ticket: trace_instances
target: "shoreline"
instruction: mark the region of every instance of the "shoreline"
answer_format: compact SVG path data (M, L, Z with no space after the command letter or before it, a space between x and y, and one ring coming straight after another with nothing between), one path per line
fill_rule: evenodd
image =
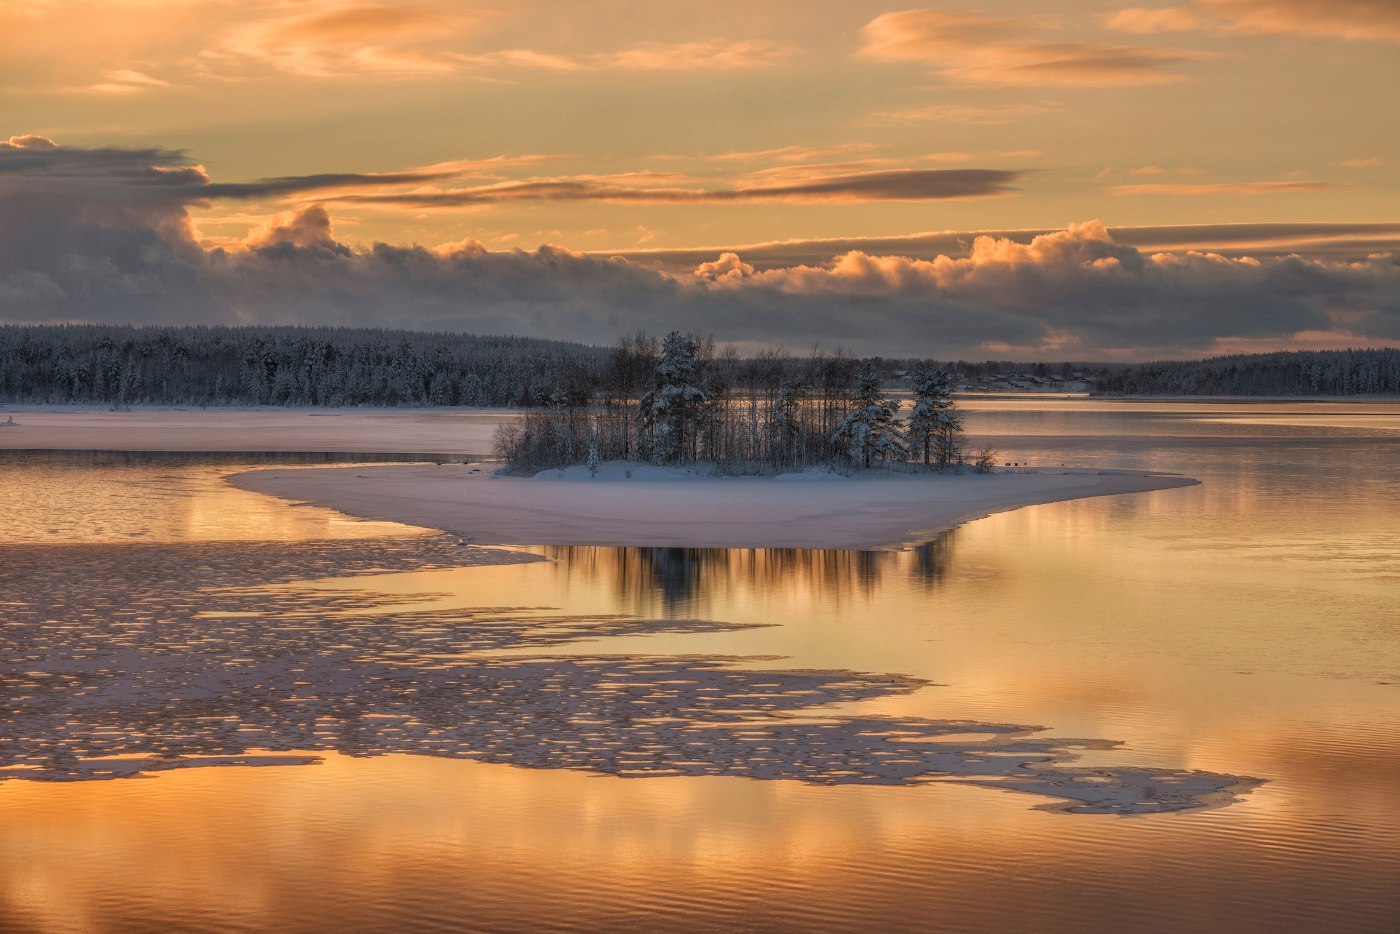
M773 477L702 477L677 469L610 463L594 479L581 467L528 478L493 476L494 465L464 464L259 469L230 475L225 480L238 489L328 507L354 517L447 531L478 545L586 545L616 547L797 548L820 550L896 550L930 540L940 533L979 518L1024 507L1091 497L1184 488L1200 482L1180 475L1059 468L983 475L882 475L851 478L802 474Z

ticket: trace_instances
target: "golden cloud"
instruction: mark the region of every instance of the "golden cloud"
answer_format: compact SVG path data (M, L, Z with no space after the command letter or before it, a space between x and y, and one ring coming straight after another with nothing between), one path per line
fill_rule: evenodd
M1088 87L1156 84L1183 80L1184 76L1166 67L1210 57L1207 53L1136 46L1054 41L1013 19L926 9L883 14L863 27L861 56L878 61L924 61L948 78L974 83L1045 86L1050 85Z

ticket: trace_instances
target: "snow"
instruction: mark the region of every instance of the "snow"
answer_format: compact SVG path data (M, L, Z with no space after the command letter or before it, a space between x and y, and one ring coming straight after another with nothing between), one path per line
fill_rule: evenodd
M890 549L931 539L940 531L989 514L1027 506L1093 496L1162 490L1194 485L1197 481L1174 475L1061 469L979 475L862 473L851 477L805 472L797 483L769 477L709 477L685 469L607 462L593 478L585 466L546 471L535 477L502 476L477 465L400 465L346 468L270 469L238 474L230 482L241 488L326 505L351 515L445 530L482 544L690 547L785 547L827 549Z

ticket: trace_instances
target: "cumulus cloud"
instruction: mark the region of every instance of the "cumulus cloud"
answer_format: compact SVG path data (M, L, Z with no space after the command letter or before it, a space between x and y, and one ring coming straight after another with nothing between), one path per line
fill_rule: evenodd
M926 62L949 78L975 83L1046 86L1051 85L1092 87L1155 84L1182 80L1184 76L1168 67L1207 57L1203 52L1065 41L1030 28L1023 20L929 9L884 13L863 27L861 56L874 60Z
M52 140L42 136L31 135L23 135L11 136L5 141L0 141L0 149L24 149L49 150L57 148L57 144Z
M975 357L1004 354L1008 348L1063 357L1146 357L1203 352L1244 342L1284 344L1325 333L1354 344L1400 340L1400 266L1390 254L1351 259L1234 255L1198 250L1155 250L1127 243L1095 221L1044 234L977 235L967 247L922 258L898 253L891 242L835 251L812 261L759 262L741 250L715 251L688 268L659 268L637 259L585 254L547 245L534 250L491 251L470 239L435 249L380 243L357 249L337 240L331 211L321 204L306 205L263 226L238 246L202 247L184 210L216 187L186 155L166 150L73 149L19 136L0 146L0 320L388 325L607 341L636 330L693 329L739 344L816 341L861 352ZM1317 238L1349 232L1315 224ZM1395 225L1376 225L1371 235L1396 235Z
M1258 223L1175 225L1109 228L1113 241L1147 252L1207 252L1232 257L1274 258L1291 255L1305 256L1314 261L1355 262L1378 253L1400 254L1400 223L1358 223ZM853 252L931 259L941 255L965 257L978 236L1023 242L1055 231L1047 229L1013 230L939 231L898 236L795 239L749 244L727 248L757 269L766 269L798 265L820 265L835 256ZM657 249L634 250L620 254L630 261L673 272L688 271L713 259L719 249Z
M290 254L295 251L325 251L342 256L351 256L350 250L334 238L330 214L323 205L315 204L301 209L286 217L277 217L264 227L250 234L244 243L248 248L266 255L279 253Z

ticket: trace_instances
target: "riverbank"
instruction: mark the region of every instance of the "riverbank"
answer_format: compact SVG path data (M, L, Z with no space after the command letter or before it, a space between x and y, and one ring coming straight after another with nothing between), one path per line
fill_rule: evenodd
M594 477L580 467L527 478L495 476L491 465L464 464L261 470L234 475L229 481L238 488L328 506L348 515L445 530L479 544L498 544L870 550L890 549L930 539L940 532L981 517L1026 506L1097 496L1165 490L1194 485L1199 481L1174 475L1065 469L954 475L871 474L853 477L813 474L772 477L702 477L681 470L609 463Z

